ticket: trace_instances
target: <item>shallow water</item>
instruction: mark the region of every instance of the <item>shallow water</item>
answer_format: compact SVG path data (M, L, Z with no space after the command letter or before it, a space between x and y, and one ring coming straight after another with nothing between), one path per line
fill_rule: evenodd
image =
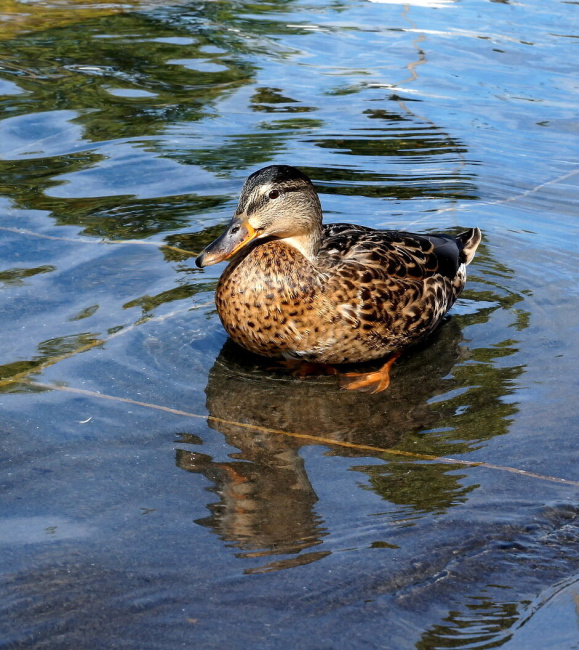
M0 625L2 647L452 648L579 648L579 508L577 370L579 357L577 234L579 167L576 58L577 4L572 2L380 2L278 1L255 3L223 2L5 4L0 15L0 314L2 321L1 396ZM397 362L389 391L378 395L340 392L335 376L295 380L228 344L214 309L212 292L223 265L199 271L186 251L200 251L227 223L246 175L272 161L298 165L313 178L329 221L353 221L374 227L453 232L478 224L485 239L471 267L468 288L432 341Z

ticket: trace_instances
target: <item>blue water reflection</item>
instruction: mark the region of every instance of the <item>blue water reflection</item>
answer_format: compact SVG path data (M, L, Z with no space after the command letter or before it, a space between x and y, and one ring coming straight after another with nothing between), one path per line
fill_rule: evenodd
M574 4L435 0L330 2L323 0L225 2L71 6L14 3L0 13L0 315L4 324L0 368L2 452L0 625L6 647L255 647L518 648L571 647L579 566L577 482L577 187L579 180ZM229 344L212 305L221 266L197 270L191 257L214 239L231 216L244 178L258 167L275 162L298 165L311 176L321 196L326 221L351 221L374 227L453 232L478 224L485 235L465 292L435 337L396 364L390 389L379 396L341 392L334 376L297 380Z

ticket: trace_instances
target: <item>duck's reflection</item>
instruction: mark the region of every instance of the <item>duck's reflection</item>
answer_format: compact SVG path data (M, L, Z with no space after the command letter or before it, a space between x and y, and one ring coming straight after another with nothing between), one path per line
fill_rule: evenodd
M177 463L181 468L200 473L210 480L215 486L212 490L220 496L219 502L209 505L210 516L196 522L212 529L220 535L223 540L234 543L247 556L296 553L320 543L324 530L314 510L317 497L305 471L304 464L298 453L299 445L282 437L253 431L249 429L241 430L234 425L216 424L212 419L210 425L225 434L229 443L243 450L236 455L239 460L223 463L215 463L208 455L178 450Z
M429 345L404 359L393 371L393 380L387 392L374 395L339 389L337 378L332 376L309 378L302 380L267 369L268 362L248 354L230 342L226 343L210 373L206 392L210 426L224 435L228 443L240 450L229 462L215 462L207 454L178 450L177 463L181 468L203 474L214 484L212 491L219 495L219 501L209 506L212 515L197 522L210 527L225 540L237 546L245 556L297 553L320 543L325 533L322 523L315 510L317 496L308 477L299 451L302 446L314 442L291 436L297 434L330 438L338 443L350 443L353 447L337 447L331 452L343 455L382 456L379 450L395 446L407 433L432 427L444 416L444 409L431 407L430 398L448 390L444 379L464 353L461 347L461 332L457 323L452 320L444 324ZM319 554L301 554L295 561L287 560L269 565L269 569L311 561ZM357 450L354 445L364 445L364 449ZM376 453L367 447L377 447Z
M240 448L244 459L259 462L279 450L296 449L305 442L290 442L287 436L258 431L260 427L288 433L297 433L328 438L341 442L386 448L395 445L402 436L411 430L433 426L441 412L431 409L427 400L448 389L442 386L444 379L461 356L461 332L457 322L448 320L426 347L400 360L392 372L393 380L387 392L382 395L340 390L336 376L321 376L302 379L270 369L275 363L250 355L229 341L225 344L210 373L206 393L211 426L225 435L231 444ZM357 453L355 449L341 448L339 453L368 455L367 449ZM258 430L241 428L227 422L250 424Z

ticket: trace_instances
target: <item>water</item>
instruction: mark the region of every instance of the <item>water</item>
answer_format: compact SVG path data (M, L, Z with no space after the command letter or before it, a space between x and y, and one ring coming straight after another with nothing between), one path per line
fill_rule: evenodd
M579 181L576 56L577 4L572 2L330 2L326 0L250 3L225 1L175 4L5 3L0 24L0 316L2 320L1 423L0 623L2 647L455 648L578 648L579 557L578 446L577 188ZM378 395L340 392L335 376L294 380L227 345L211 295L223 265L199 271L186 251L201 251L229 219L245 176L270 162L295 164L313 177L328 220L428 231L481 227L485 239L470 270L469 287L431 343L397 362L388 391Z

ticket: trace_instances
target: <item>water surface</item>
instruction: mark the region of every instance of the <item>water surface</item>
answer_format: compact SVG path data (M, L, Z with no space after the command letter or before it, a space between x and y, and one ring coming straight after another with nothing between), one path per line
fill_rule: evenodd
M447 648L577 648L579 591L578 408L577 228L579 172L576 63L577 3L432 1L392 2L293 0L253 3L224 1L200 3L7 3L0 14L0 314L2 320L1 397L0 623L3 647ZM190 257L213 239L229 219L246 176L271 162L294 164L312 176L329 221L351 221L373 227L455 232L478 224L485 238L470 269L468 288L433 339L395 364L390 390L378 395L340 392L336 377L292 378L227 343L213 305L213 291L223 265L199 270Z

